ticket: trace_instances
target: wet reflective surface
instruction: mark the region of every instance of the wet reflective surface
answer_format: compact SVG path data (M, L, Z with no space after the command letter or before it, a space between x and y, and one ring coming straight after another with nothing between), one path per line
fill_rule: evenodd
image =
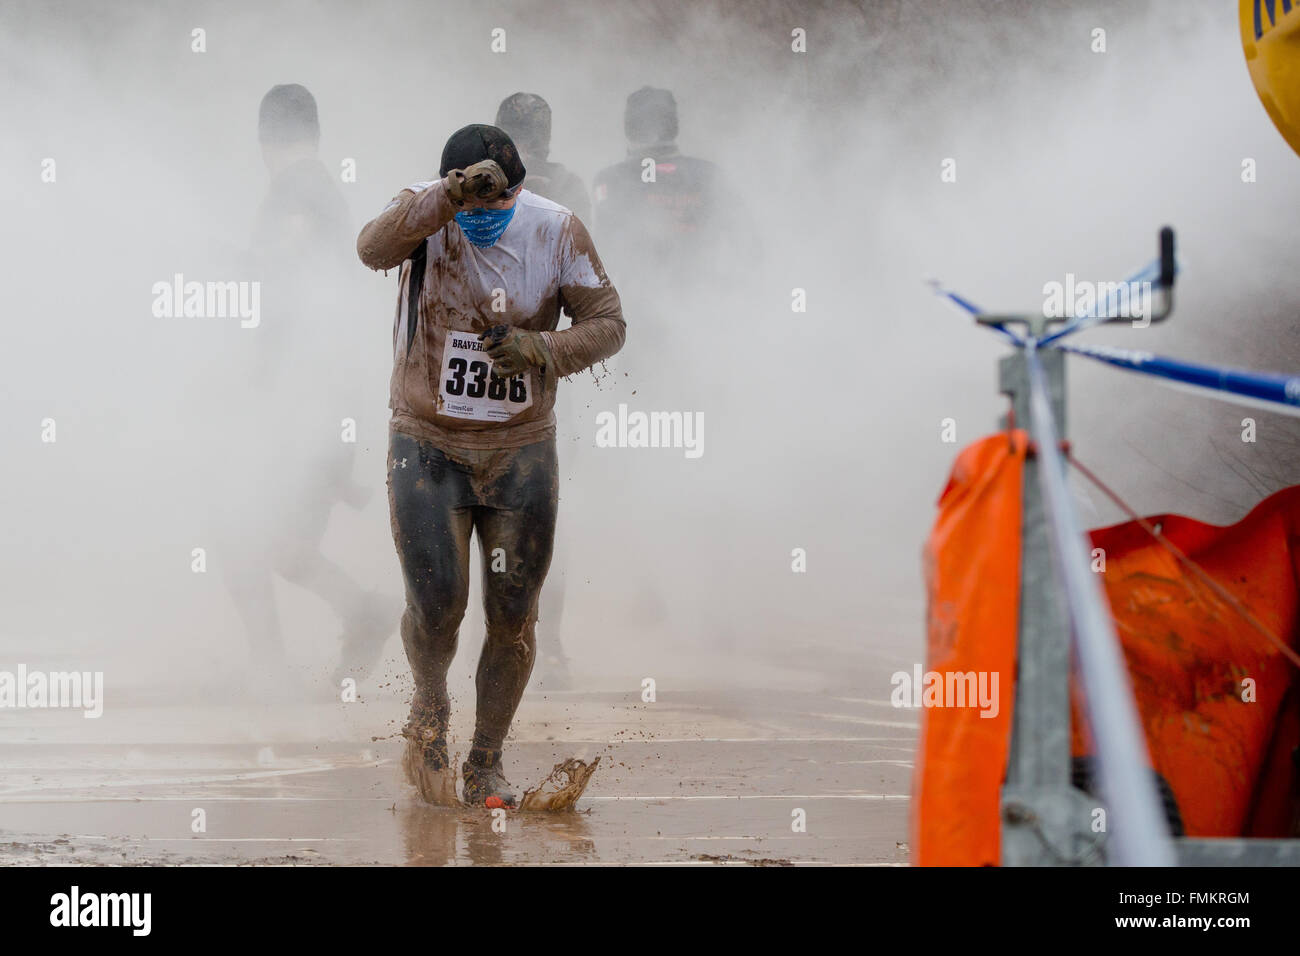
M663 696L653 705L623 694L552 695L527 699L506 754L507 776L521 788L538 784L560 759L601 757L601 764L574 812L536 813L429 807L401 780L399 739L352 742L331 723L331 705L323 704L315 722L333 739L311 741L284 725L279 741L185 742L187 733L210 738L223 715L210 712L197 734L194 709L165 704L117 713L113 736L133 735L139 742L96 745L70 715L6 713L0 755L0 863L199 863L436 865L459 864L904 864L915 715L880 701L819 695L694 692ZM232 737L247 735L233 712L224 716ZM291 719L310 726L313 716L296 710Z

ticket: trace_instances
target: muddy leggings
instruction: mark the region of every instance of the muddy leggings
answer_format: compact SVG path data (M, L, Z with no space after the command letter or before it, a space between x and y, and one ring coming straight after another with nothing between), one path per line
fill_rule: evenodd
M557 509L558 477L554 439L518 448L495 450L444 450L396 431L391 435L388 468L389 503L393 534L404 577L407 603L401 623L401 635L415 683L411 722L444 733L451 710L446 681L468 599L470 532L477 532L481 552L486 634L476 673L477 710L474 746L486 750L500 750L533 668L538 598L551 558Z

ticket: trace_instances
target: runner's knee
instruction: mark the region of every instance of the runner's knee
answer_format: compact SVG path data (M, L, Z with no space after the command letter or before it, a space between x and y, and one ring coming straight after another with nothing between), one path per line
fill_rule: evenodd
M449 574L437 577L423 576L415 583L408 582L407 597L407 613L418 632L429 637L442 637L455 634L465 613L468 601L468 583L460 581L456 575Z

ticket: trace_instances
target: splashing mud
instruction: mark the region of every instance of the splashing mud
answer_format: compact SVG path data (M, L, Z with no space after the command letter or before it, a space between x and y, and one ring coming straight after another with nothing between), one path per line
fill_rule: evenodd
M428 804L447 807L460 806L456 788L456 774L450 765L439 770L435 770L428 767L422 757L422 748L420 743L408 738L402 754L402 767L407 782L414 786L421 799Z
M520 809L526 811L564 811L573 809L599 764L601 758L595 757L590 764L576 758L571 758L555 765L549 776L538 786L525 792L520 804Z

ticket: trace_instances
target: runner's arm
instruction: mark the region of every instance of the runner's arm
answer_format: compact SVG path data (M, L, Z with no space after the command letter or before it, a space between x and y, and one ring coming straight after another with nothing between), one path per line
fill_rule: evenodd
M357 251L361 262L373 270L385 270L399 266L425 238L436 233L454 218L457 208L446 194L443 180L427 184L421 184L403 189L381 213L362 228L357 241Z
M579 219L570 216L562 241L562 266L560 284L561 304L573 323L565 330L542 333L555 361L557 376L566 376L582 370L618 352L625 340L625 324L617 291L610 282L589 235Z

